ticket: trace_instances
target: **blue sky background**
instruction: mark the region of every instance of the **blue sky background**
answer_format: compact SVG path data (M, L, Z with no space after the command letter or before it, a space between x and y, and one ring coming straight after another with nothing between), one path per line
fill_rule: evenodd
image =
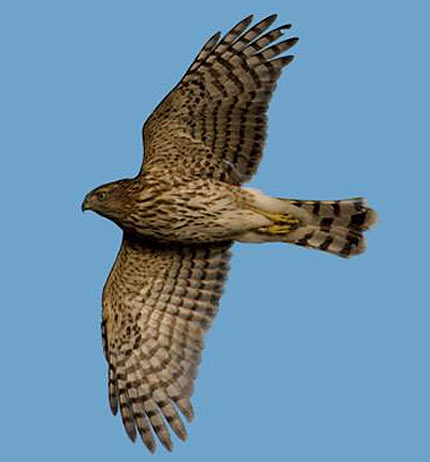
M101 290L120 243L121 230L93 214L82 215L79 207L85 193L99 184L135 174L141 162L140 126L160 99L177 82L204 41L217 29L225 31L242 17L255 12L257 19L277 11L280 24L291 21L301 40L295 49L297 60L284 73L270 109L270 130L264 161L252 185L271 194L310 199L330 199L365 195L380 214L380 226L369 234L369 252L351 261L284 245L236 245L230 278L217 320L209 334L194 397L196 414L186 445L176 440L173 456L160 449L151 460L213 461L222 459L349 462L430 461L428 238L429 118L428 1L367 0L216 1L12 1L0 4L1 82L1 133L2 259L1 366L0 458L7 461L150 460L143 446L129 443L119 418L111 418L106 395L106 370L99 333Z

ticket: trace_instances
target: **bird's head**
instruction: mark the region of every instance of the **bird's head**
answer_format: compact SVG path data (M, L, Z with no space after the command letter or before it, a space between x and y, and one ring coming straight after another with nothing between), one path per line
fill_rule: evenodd
M100 186L88 193L85 197L81 207L82 211L90 210L95 212L100 215L115 221L121 220L126 215L127 215L132 204L130 200L129 187L132 180L121 180Z

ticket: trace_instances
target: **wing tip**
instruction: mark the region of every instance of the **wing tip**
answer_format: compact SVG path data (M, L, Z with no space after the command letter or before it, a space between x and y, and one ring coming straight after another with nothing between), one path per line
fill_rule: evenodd
M278 18L278 14L276 13L272 13L274 14L271 14L264 18L263 21L269 21L273 22Z
M156 441L148 442L144 441L144 443L145 447L149 450L151 454L154 454L156 452L157 446L155 442Z
M294 61L295 57L295 55L288 55L286 56L282 56L284 57L277 58L274 60L272 61L277 61L281 63L283 65L281 66L286 66L290 64Z
M217 42L218 42L221 36L221 31L217 30L219 31L217 31L212 35L208 41L208 43L212 41Z
M168 452L172 452L173 450L173 444L171 440L170 441L170 437L168 440L162 441L162 443L165 448Z

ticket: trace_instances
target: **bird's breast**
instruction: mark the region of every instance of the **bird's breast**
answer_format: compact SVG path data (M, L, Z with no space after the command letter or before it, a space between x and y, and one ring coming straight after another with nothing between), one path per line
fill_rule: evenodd
M229 185L208 181L199 181L195 182L187 182L162 191L153 191L151 195L144 196L139 200L127 218L126 227L141 235L162 241L191 243L214 242L228 240L243 227L243 214L238 203L237 196Z

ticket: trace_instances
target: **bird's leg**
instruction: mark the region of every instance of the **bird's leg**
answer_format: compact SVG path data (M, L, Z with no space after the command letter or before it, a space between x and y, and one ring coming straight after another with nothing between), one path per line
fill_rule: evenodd
M277 235L282 234L287 234L296 229L301 225L300 220L289 214L288 213L284 214L267 212L262 210L256 210L259 214L271 220L273 224L259 228L257 231L261 233L268 234L273 234Z
M272 235L287 234L301 226L306 217L300 209L290 205L282 200L268 196L258 190L251 188L241 188L241 190L247 194L247 198L246 202L248 207L255 213L268 219L271 223L258 228L257 232Z

